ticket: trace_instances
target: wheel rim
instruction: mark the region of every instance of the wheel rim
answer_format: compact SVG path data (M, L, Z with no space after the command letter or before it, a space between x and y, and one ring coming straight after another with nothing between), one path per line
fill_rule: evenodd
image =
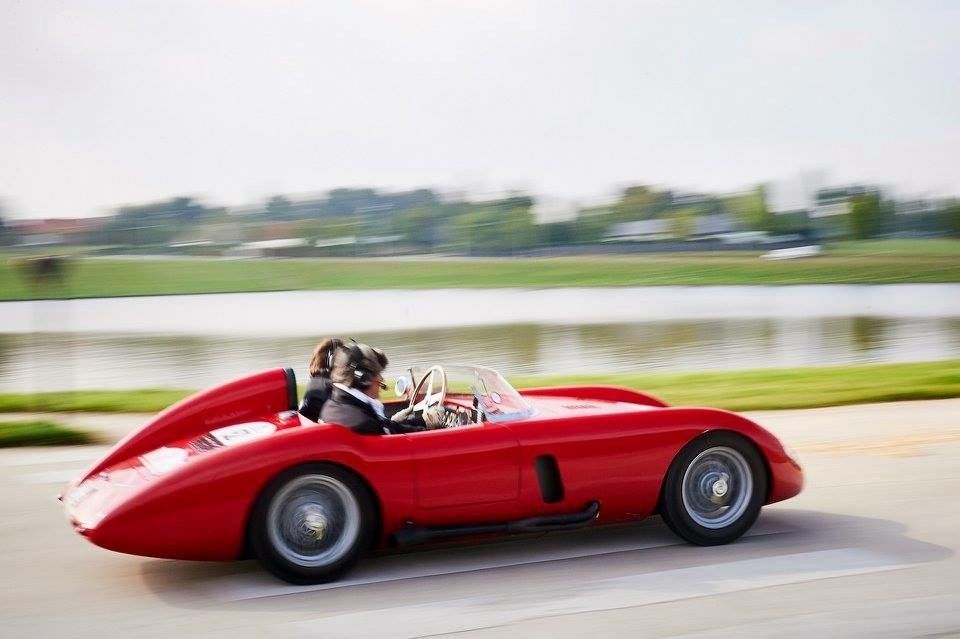
M276 550L284 559L295 564L313 568L334 564L350 552L360 534L360 509L356 498L347 486L339 480L325 475L306 475L291 480L273 498L267 513L267 527L269 539Z
M685 510L695 523L709 529L724 528L739 520L749 505L753 492L753 478L749 465L743 455L735 449L727 447L714 447L701 452L688 466L682 480L682 497Z

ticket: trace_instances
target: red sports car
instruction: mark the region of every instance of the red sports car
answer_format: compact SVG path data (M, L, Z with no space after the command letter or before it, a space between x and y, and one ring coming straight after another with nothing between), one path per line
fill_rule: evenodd
M386 404L388 414L413 405L416 411L440 404L446 408L446 428L406 434L375 436L357 434L339 424L311 422L297 412L297 387L292 369L274 369L230 382L181 401L123 440L68 488L63 497L68 518L78 532L99 546L124 553L175 559L229 560L255 555L272 574L293 583L315 583L339 578L367 549L403 546L449 537L549 531L637 520L657 512L682 539L705 546L735 541L753 524L762 506L794 496L802 489L802 469L772 434L742 416L712 408L670 407L649 395L617 387L577 386L515 390L498 373L484 367L433 367L424 371L412 369L396 385L401 398Z

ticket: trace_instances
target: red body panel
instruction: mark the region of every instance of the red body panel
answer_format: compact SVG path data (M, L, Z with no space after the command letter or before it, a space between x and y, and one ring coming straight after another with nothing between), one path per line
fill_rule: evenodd
M86 472L85 477L92 475L120 461L138 456L172 441L212 430L221 426L241 422L295 408L289 404L286 369L274 369L234 381L194 395L172 405L160 413L148 424L124 438L106 456Z
M668 407L655 398L625 389L606 387L575 387L522 391L536 412L526 419L402 435L362 436L336 424L314 424L289 410L285 371L278 369L239 380L180 402L119 444L76 483L66 495L68 515L81 533L100 546L132 554L185 559L230 560L243 553L248 520L257 497L272 477L290 467L320 460L346 466L364 479L378 499L382 542L410 521L420 526L449 526L504 522L533 516L581 511L591 501L600 501L599 524L641 518L655 511L663 478L676 454L691 440L710 430L734 431L753 441L766 461L770 476L767 504L796 495L802 486L802 471L773 435L741 416L717 409ZM561 500L545 504L533 462L541 454L555 457L565 491ZM219 426L252 420L254 434L208 450L197 441Z

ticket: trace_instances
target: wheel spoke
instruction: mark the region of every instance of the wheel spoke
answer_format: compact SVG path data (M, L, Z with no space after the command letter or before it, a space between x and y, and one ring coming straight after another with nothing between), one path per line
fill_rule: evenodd
M681 491L684 508L691 519L698 525L712 529L724 528L738 521L746 510L753 495L753 479L749 464L740 452L730 447L720 446L704 450L689 464L683 477Z
M356 498L348 487L338 479L324 475L304 475L289 482L274 496L267 513L267 534L276 550L286 561L306 567L317 568L332 564L344 557L353 546L360 533L360 509Z

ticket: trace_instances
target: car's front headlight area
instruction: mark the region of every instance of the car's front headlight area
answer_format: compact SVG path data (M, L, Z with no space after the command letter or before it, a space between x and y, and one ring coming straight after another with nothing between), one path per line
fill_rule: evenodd
M68 509L74 510L86 499L95 492L97 489L93 481L87 480L82 482L68 491L64 498L64 502Z

